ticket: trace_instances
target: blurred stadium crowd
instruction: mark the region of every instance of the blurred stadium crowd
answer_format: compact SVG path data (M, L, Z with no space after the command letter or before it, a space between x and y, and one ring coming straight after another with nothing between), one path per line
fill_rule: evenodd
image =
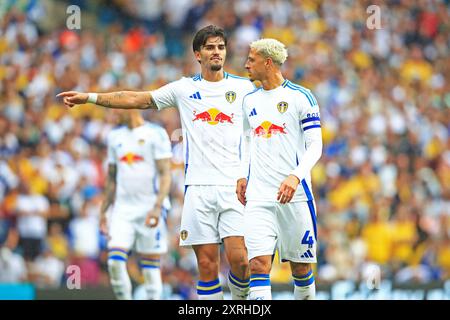
M98 220L106 167L105 136L116 123L115 112L87 105L67 110L54 96L61 91L107 92L119 89L150 90L182 76L195 74L200 70L192 55L191 40L196 29L211 23L222 26L230 35L226 71L242 76L249 42L262 37L273 37L287 44L290 55L283 70L287 78L312 90L321 106L324 154L313 172L313 185L318 207L319 239L317 273L317 284L343 279L363 280L374 266L381 267L381 277L400 282L426 283L450 278L450 5L448 0L401 0L381 1L243 0L93 1L7 0L0 5L0 282L32 282L42 289L65 286L66 266L80 265L83 286L108 286L106 239L99 233ZM163 279L172 292L182 298L194 298L196 267L193 251L178 248L178 231L184 191L179 117L176 109L161 112L145 111L145 118L163 125L172 138L174 155L173 162L172 211L168 221L171 232L170 251L162 260ZM81 9L81 30L66 29L66 7L76 3ZM381 29L371 30L366 27L367 7L372 4L380 5ZM275 264L271 282L291 283L291 276L287 264ZM135 283L143 282L137 264L131 263L130 272Z

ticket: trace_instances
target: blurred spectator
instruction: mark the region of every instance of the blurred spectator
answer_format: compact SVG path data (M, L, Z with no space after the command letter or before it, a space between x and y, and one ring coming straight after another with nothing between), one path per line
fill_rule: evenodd
M101 201L99 190L93 186L87 185L83 185L81 192L82 203L76 216L71 221L69 227L69 241L71 249L71 257L68 264L78 266L80 269L82 287L98 285L101 280L99 259L100 251L100 245L99 216Z
M49 225L49 230L47 240L48 247L54 256L62 261L66 261L69 255L69 245L67 237L63 232L61 224L55 222Z
M32 263L30 267L29 276L29 280L35 284L39 288L58 288L61 286L65 269L63 262L53 255L53 254L49 247L45 246L41 253Z
M19 180L18 178L11 169L9 165L6 161L0 160L0 203L2 202L5 197L9 192L11 190L17 187Z
M84 202L77 216L72 219L69 226L70 240L71 246L76 256L94 259L99 255L100 234L98 226L99 212L99 207L100 203L98 194L91 194L87 196L88 200ZM91 191L85 191L89 193Z
M20 239L19 241L19 245L23 253L24 258L28 261L34 260L42 251L43 244L47 234L47 218L49 207L49 203L47 198L40 194L33 193L27 180L22 180L19 187L19 193L16 204L17 226Z
M18 235L16 230L10 229L8 236L5 241L0 247L0 283L17 283L24 282L28 280L28 275L26 263L22 255L16 252L15 252L18 242Z

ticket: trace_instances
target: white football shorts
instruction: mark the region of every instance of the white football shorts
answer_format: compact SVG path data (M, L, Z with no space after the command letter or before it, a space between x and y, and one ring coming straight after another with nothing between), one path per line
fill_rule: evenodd
M261 256L272 255L278 250L280 261L289 261L301 263L316 263L316 249L317 237L316 210L314 201L305 201L282 204L275 202L270 202L248 201L245 208L244 220L245 230L244 234L249 260L255 257Z
M237 198L235 186L193 185L189 185L186 190L180 228L180 246L189 246L203 244L208 244L221 243L222 239L232 236L243 236L243 212L244 208Z
M137 253L148 254L161 254L166 253L168 249L167 238L167 227L166 223L167 211L163 208L157 227L151 228L145 225L145 215L131 220L126 218L124 213L115 212L110 216L109 233L110 238L108 242L108 248L122 248L128 250L135 249Z

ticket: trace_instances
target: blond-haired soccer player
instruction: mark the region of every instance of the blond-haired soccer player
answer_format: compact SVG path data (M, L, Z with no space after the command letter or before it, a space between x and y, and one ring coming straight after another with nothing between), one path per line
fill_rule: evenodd
M253 83L247 79L224 72L223 67L226 56L227 39L222 28L210 25L198 31L193 40L193 49L196 60L200 63L201 73L191 78L184 77L151 92L124 91L109 93L92 93L66 92L60 93L58 97L64 97L64 104L69 107L89 101L108 108L143 109L151 108L160 110L169 107L177 107L179 111L183 130L183 145L185 157L185 198L181 221L180 246L192 246L196 255L199 272L197 291L199 299L223 299L223 292L219 277L219 245L223 242L226 256L230 265L228 283L233 299L241 300L247 299L249 283L248 259L243 236L243 206L236 197L235 186L240 166L240 149L242 133L242 98L254 89Z
M250 300L271 299L270 273L272 265L272 258L277 248L281 261L290 263L295 286L294 293L295 299L313 299L315 295L315 284L311 264L316 262L316 251L317 233L315 204L312 192L310 171L321 156L322 142L319 107L311 91L284 78L280 70L287 57L287 50L283 44L273 39L262 39L251 43L246 66L251 80L260 80L263 86L247 95L243 100L244 122L244 153L241 177L237 183L237 197L245 206L245 239L250 262Z
M172 155L170 140L165 129L155 124L145 121L139 110L116 110L121 125L110 131L107 138L107 151L108 173L105 189L105 196L101 209L100 227L102 232L108 236L108 269L113 290L117 298L121 300L132 300L132 287L127 268L128 254L134 249L140 258L140 265L144 280L144 286L149 300L158 300L162 298L162 283L160 265L160 256L168 250L166 215L171 206L168 197L171 182L170 161ZM111 216L107 220L107 212L110 207Z

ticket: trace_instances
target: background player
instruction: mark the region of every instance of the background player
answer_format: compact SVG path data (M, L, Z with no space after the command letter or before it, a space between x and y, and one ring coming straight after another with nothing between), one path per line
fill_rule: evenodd
M108 235L108 269L113 290L118 299L132 299L132 285L127 270L127 262L130 251L134 246L140 257L140 265L144 279L144 284L148 299L161 299L162 285L160 266L160 255L167 252L167 228L165 220L170 204L167 197L170 189L171 177L170 172L171 144L165 129L154 124L145 121L138 110L125 111L117 110L122 126L111 130L107 139L108 161L108 175L105 190L105 199L102 205L100 225L102 232ZM109 229L107 225L107 211L112 206Z
M151 92L140 92L126 91L107 93L94 93L64 92L57 95L64 98L65 105L71 107L75 105L90 102L110 108L132 109L137 108L145 109L149 108L158 109L175 106L179 109L183 132L183 144L185 156L185 198L181 223L180 246L192 246L196 254L199 271L199 280L197 292L200 299L223 299L223 294L219 279L219 244L223 241L226 255L231 269L227 279L233 299L246 299L248 294L248 265L247 254L243 237L243 207L235 197L235 184L239 174L242 127L242 98L255 88L250 81L224 72L223 67L225 61L227 39L223 30L215 26L208 26L198 31L193 40L193 49L195 56L201 67L201 73L191 78L184 77Z
M294 294L296 299L313 299L315 295L315 284L310 263L316 263L316 253L317 231L314 199L312 193L310 171L321 156L322 148L319 107L316 100L309 90L284 79L280 69L287 57L287 51L282 43L273 39L262 39L252 43L245 67L249 73L250 79L262 81L262 87L247 95L243 101L244 121L244 163L241 175L247 177L238 180L236 192L240 201L245 204L245 240L249 254L251 274L250 283L250 299L271 299L270 273L272 264L272 258L277 248L281 261L289 261L295 284ZM301 188L296 189L301 182Z

